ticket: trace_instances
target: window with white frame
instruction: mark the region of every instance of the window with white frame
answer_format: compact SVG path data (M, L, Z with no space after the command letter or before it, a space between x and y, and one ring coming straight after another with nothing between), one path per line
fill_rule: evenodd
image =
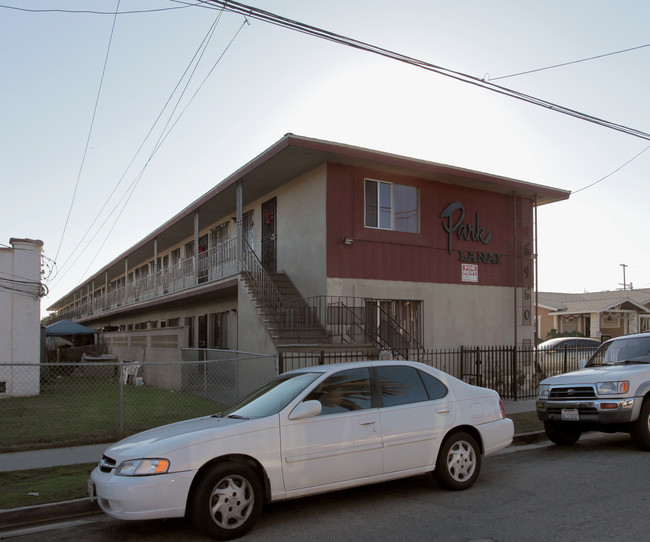
M412 233L419 233L419 195L416 187L369 179L365 179L365 227Z

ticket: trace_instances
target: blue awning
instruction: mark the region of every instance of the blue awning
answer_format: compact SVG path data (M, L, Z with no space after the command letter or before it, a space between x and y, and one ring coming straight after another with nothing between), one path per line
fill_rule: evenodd
M69 320L62 320L46 327L45 332L45 336L66 336L77 335L96 334L95 330Z

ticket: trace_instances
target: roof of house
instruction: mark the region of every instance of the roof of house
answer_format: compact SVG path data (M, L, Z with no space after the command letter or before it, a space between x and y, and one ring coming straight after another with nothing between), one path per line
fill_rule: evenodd
M650 289L639 289L635 290L621 290L578 293L538 292L538 305L551 310L551 314L573 314L596 313L627 308L634 308L650 312Z
M187 231L192 231L194 227L194 212L201 209L199 230L208 225L203 221L225 216L236 208L236 185L241 180L244 187L244 205L257 200L290 181L324 163L334 163L375 169L417 178L516 196L533 200L537 206L569 199L570 191L490 174L360 147L290 134L286 135L229 176L147 236L113 260L87 280L85 285L108 272L111 278L123 271L123 266L117 263L128 257L135 262L147 258L152 254L151 245L155 239L161 247L171 246L182 241ZM72 293L54 303L48 310L57 310Z

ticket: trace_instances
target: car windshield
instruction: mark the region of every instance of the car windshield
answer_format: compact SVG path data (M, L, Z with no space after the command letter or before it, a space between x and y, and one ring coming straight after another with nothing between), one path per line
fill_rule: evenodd
M593 354L587 365L588 367L592 366L609 365L627 363L650 363L650 336L621 339L605 343Z
M323 373L317 372L307 372L305 373L293 373L282 375L269 382L251 394L215 416L247 419L264 417L276 414L288 404Z

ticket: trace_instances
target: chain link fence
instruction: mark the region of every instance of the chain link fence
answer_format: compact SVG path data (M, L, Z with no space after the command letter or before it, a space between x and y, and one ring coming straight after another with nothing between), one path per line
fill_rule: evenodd
M0 364L0 379L4 384L0 399L0 453L37 449L113 442L140 431L181 420L213 414L230 405L277 374L277 357L221 351L183 350L181 362L129 362L116 359L112 356L83 357L81 361L38 364Z

